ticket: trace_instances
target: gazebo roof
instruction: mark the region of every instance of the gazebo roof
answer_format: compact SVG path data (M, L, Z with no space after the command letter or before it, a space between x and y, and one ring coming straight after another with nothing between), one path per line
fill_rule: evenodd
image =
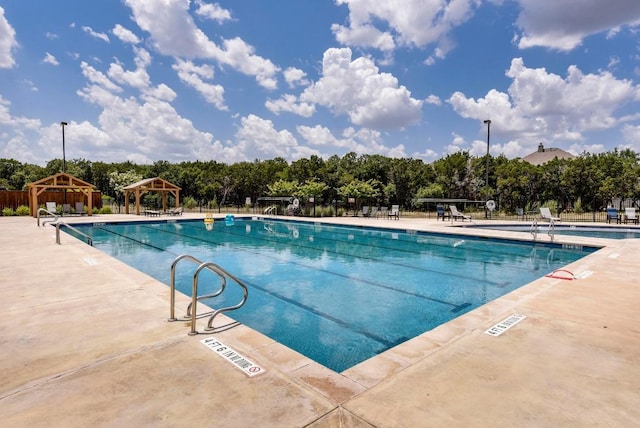
M60 189L79 188L94 188L95 186L67 173L61 172L34 182L28 184L28 187L34 187L55 189L56 188Z
M124 187L124 190L134 190L137 188L143 190L164 191L162 190L168 191L181 190L181 188L159 177L154 177L141 180L137 182Z

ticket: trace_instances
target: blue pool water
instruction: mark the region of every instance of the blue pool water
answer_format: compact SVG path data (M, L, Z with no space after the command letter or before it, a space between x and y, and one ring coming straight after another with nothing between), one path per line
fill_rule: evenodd
M640 238L640 227L612 226L598 226L576 225L562 225L554 224L554 234L559 235L579 236L612 239L633 239ZM470 227L498 230L524 232L531 233L531 225L496 224L494 225L478 225ZM546 234L549 226L547 223L539 223L539 233Z
M467 312L586 255L596 249L587 247L565 248L561 245L520 243L512 241L372 228L324 225L290 221L237 220L230 227L217 220L212 231L207 231L202 221L166 221L85 225L76 226L92 237L95 247L167 284L170 280L170 266L177 255L188 254L201 260L214 262L249 285L249 299L241 309L228 313L231 317L330 368L339 372ZM177 289L190 296L195 264L179 263L176 270ZM206 303L214 308L237 303L241 297L241 291L229 285L222 298ZM202 272L200 284L205 287L207 270ZM220 283L212 278L211 287Z

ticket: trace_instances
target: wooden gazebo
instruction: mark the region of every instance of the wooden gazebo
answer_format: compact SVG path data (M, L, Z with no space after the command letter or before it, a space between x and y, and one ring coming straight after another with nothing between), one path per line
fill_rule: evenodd
M175 199L175 208L179 208L179 193L181 188L159 177L148 178L124 187L125 197L125 213L129 215L129 197L132 193L135 194L136 215L140 215L140 197L147 192L160 192L162 197L162 202L163 210L167 211L167 194L173 195Z
M81 192L84 196L88 210L87 214L91 217L93 208L93 202L92 193L95 186L66 173L62 172L45 178L28 184L29 196L29 203L30 213L33 217L37 217L37 213L39 206L39 196L46 191L51 190L57 190L63 192L67 192L72 191L77 192Z

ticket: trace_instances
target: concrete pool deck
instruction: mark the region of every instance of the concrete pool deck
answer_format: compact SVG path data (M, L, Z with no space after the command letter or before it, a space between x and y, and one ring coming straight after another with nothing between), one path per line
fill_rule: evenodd
M556 237L556 242L585 245L593 242L606 247L566 267L580 278L573 281L543 277L507 295L341 373L335 373L242 325L214 336L266 370L251 378L199 342L209 335L189 336L187 322L167 322L169 310L169 287L63 233L61 246L56 244L54 227L38 227L31 217L0 217L0 297L5 309L0 316L0 417L4 426L159 426L318 427L581 426L636 427L640 418L640 266L640 240L604 240L575 237ZM341 217L321 221L501 237L532 238L527 234L486 230L469 231L449 226L462 224L422 218L383 220ZM487 329L517 312L527 318L497 337L484 334ZM86 221L149 220L143 217L114 215L64 219L70 223ZM178 308L184 307L187 299L179 295Z

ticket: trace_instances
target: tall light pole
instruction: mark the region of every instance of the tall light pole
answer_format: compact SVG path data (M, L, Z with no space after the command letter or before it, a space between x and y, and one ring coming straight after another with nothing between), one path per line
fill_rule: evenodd
M62 127L62 142L63 154L63 158L62 173L66 172L66 165L65 146L65 126L69 124L68 123L63 121L60 123Z
M486 165L485 175L486 191L486 201L489 197L489 161L490 139L490 130L491 120L488 119L483 121L487 126L487 142ZM489 217L488 216L488 208L489 207L485 206L485 218Z
M490 130L491 120L487 119L488 120L484 120L484 124L487 124L487 145L486 162L485 181L487 188L487 196L488 198L489 176L489 161L490 139Z

